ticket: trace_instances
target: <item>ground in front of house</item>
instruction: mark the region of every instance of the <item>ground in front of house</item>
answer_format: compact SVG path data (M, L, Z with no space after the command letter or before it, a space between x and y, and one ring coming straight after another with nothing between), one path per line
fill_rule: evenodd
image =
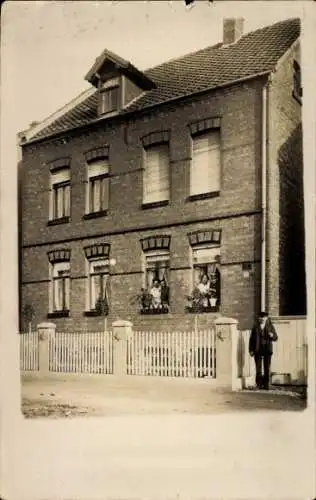
M121 379L111 376L89 375L51 375L41 378L32 374L22 375L22 412L26 418L46 417L55 418L66 417L130 415L177 414L214 414L223 412L270 410L297 411L306 408L306 399L301 390L287 390L273 387L269 392L252 390L239 392L216 388L212 380L204 379L171 379L160 377L137 377L129 376Z

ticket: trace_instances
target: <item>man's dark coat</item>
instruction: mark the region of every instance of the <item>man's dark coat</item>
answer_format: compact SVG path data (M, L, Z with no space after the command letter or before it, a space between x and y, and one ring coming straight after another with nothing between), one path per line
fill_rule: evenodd
M258 322L252 329L249 341L249 352L256 354L263 348L265 353L273 355L273 341L277 341L278 337L274 326L269 318L268 318L264 327L263 333ZM269 336L269 333L272 333L272 337Z

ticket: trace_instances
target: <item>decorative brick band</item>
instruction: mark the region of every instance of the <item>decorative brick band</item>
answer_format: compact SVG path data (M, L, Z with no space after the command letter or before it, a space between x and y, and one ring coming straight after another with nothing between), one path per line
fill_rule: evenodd
M154 250L169 250L171 237L168 235L159 235L155 236L151 236L140 240L143 252Z
M85 255L87 259L91 259L97 257L108 258L110 253L110 244L106 243L98 243L100 244L96 244L85 247L84 248Z
M220 117L214 117L212 118L208 118L192 122L188 125L191 133L193 135L197 133L209 130L209 129L220 128L220 125L221 121Z
M48 257L50 263L54 263L61 262L70 261L71 251L70 249L57 249L50 251L47 253Z
M164 131L156 131L142 137L142 143L144 147L160 143L168 142L170 139L170 133L169 129Z
M95 148L88 150L85 154L85 158L87 162L95 161L96 160L108 158L109 154L109 146L104 146L102 147Z
M219 244L221 240L221 230L217 229L215 230L199 231L191 232L193 233L188 233L188 237L190 245L193 246L202 244L207 243L215 243Z
M71 160L70 157L62 157L64 158L59 158L52 161L48 163L49 167L51 172L54 171L65 168L69 168Z

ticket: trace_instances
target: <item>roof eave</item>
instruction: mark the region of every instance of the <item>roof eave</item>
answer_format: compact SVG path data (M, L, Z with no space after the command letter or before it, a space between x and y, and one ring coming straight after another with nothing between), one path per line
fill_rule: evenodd
M22 146L38 143L42 142L46 140L55 138L89 126L108 119L119 118L126 117L138 113L145 112L154 108L185 99L186 99L207 93L219 89L228 87L236 84L245 82L254 79L267 76L273 72L274 68L271 69L227 82L196 92L175 97L162 102L152 104L140 109L128 110L124 112L108 118L105 116L99 117L86 123L45 136L25 142Z

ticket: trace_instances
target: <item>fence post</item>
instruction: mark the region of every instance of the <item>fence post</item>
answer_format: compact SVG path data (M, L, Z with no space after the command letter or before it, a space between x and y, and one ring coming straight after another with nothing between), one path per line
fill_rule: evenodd
M127 375L127 352L128 340L132 334L132 323L128 321L122 320L118 320L112 323L113 337L113 375L119 376L123 376Z
M37 325L38 332L39 336L39 374L49 374L49 341L55 334L56 325L53 323L44 322Z
M215 320L216 338L216 380L219 386L230 386L232 390L241 389L241 385L242 379L238 377L238 328L237 330L238 320L231 318L220 317Z

